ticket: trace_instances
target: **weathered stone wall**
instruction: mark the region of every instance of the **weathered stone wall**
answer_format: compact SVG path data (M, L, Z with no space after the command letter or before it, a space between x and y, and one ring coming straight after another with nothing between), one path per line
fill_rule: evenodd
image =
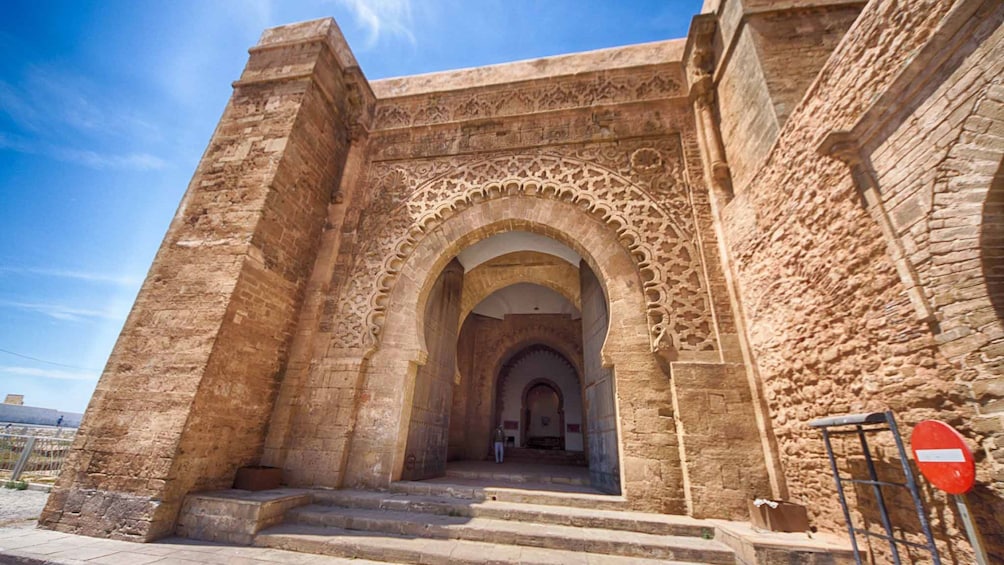
M71 455L40 521L44 527L93 535L149 540L171 533L183 496L191 490L228 486L238 466L257 463L268 416L302 294L302 282L312 265L332 185L336 184L347 146L343 124L350 112L342 66L328 40L329 28L317 22L288 37L282 29L269 31L251 57L153 265L95 392Z
M990 456L978 456L977 514L997 560L1001 558L999 478L993 476L993 430L1001 421L986 400L976 418L974 392L999 378L999 353L994 349L1001 321L986 298L979 247L983 203L1000 159L1001 135L991 133L999 105L1002 5L994 2L912 2L910 9L879 2L870 3L824 67L803 102L794 109L760 168L744 176L735 199L723 210L722 225L745 308L749 332L793 499L808 504L817 525L840 531L843 523L820 435L806 425L813 418L838 414L893 409L906 435L918 420L931 417L958 426L976 447L990 448ZM967 543L947 499L928 490L927 501L943 557L968 562ZM847 130L866 172L853 179L846 164L817 153L820 140L833 130ZM878 528L877 512L866 491L850 492L858 523ZM860 446L839 443L839 463L846 472L861 472ZM908 537L919 529L908 504L895 503L894 520ZM883 471L893 471L899 464L887 438L879 441L878 460ZM910 288L919 288L938 322L923 321L925 300L911 299ZM878 191L877 199L861 192Z
M846 32L856 19L865 1L853 2L843 2L824 7L759 12L749 17L747 24L758 54L758 60L779 128L783 127L792 110L798 104L826 61Z
M801 0L782 4L752 0L724 0L714 7L719 16L714 77L721 132L736 191L745 189L770 149L789 115L860 11L864 1Z
M725 517L738 520L748 520L748 500L770 497L771 493L758 426L754 415L752 394L746 378L746 369L742 364L672 363L674 409L681 437L681 458L685 467L684 476L689 514L698 517ZM667 410L658 417L668 415Z

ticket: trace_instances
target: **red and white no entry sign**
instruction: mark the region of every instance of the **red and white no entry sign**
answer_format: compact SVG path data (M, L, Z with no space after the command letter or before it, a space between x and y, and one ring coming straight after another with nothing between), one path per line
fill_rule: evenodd
M973 487L975 476L975 465L973 456L964 439L954 428L940 421L925 420L915 426L911 440L911 446L915 460L920 471L934 486L950 494L963 494Z

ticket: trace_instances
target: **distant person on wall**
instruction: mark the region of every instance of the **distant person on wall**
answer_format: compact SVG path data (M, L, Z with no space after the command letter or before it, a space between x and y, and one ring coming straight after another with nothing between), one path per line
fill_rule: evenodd
M61 427L63 422L63 417L64 416L60 415L57 421L57 427Z
M494 433L494 450L496 463L502 463L503 461L505 436L505 432L502 425L500 423Z

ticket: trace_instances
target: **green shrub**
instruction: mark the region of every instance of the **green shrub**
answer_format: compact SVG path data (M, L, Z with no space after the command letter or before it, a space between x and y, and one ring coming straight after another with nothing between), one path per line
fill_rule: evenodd
M26 490L28 487L28 483L25 481L7 481L3 483L4 488L19 490Z

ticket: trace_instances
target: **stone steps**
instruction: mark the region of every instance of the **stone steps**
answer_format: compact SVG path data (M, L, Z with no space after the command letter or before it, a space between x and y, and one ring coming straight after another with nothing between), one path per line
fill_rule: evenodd
M391 484L390 492L398 494L455 498L465 500L505 502L609 510L627 510L628 506L626 499L621 496L603 494L592 488L577 485L539 484L530 483L520 484L519 488L507 487L483 486L474 481L465 481L461 479L453 479L448 481L441 480L419 481L400 481Z
M484 563L492 559L512 563L635 563L658 562L735 564L737 555L728 546L711 538L715 527L695 519L626 511L595 509L596 501L622 498L578 492L564 493L503 488L499 489L427 481L394 483L399 490L425 492L314 491L312 504L287 511L284 524L262 531L256 536L255 545L333 555L411 563L461 562ZM494 493L511 496L521 501L493 500ZM551 504L539 504L542 498ZM569 500L582 506L568 505Z
M500 465L497 469L466 468L459 468L447 466L446 477L481 481L496 481L510 483L514 485L529 483L550 485L557 484L589 486L589 477L587 472L577 473L528 473L524 471L507 471L504 465ZM574 470L578 469L569 465L569 469Z
M692 536L659 535L631 531L561 525L531 521L441 515L424 513L348 508L323 505L312 505L291 512L286 523L423 538L450 539L552 549L569 550L600 554L712 563L735 563L734 553L721 543Z
M707 537L713 535L713 528L704 522L687 517L626 511L599 510L565 506L555 506L489 501L474 501L445 497L406 495L370 491L338 490L320 492L314 495L315 505L324 505L352 508L420 513L472 518L476 517L590 528L630 531L660 535ZM300 512L313 507L305 507L293 512Z
M584 453L567 451L526 448L516 448L508 447L505 452L505 460L508 462L524 462L536 464L544 464L587 467L588 463Z
M347 558L364 559L397 563L426 564L449 563L463 565L499 564L548 565L567 564L576 565L682 565L689 562L589 553L579 551L552 549L450 539L436 539L407 537L398 535L346 530L337 528L288 524L271 528L256 537L256 546Z

